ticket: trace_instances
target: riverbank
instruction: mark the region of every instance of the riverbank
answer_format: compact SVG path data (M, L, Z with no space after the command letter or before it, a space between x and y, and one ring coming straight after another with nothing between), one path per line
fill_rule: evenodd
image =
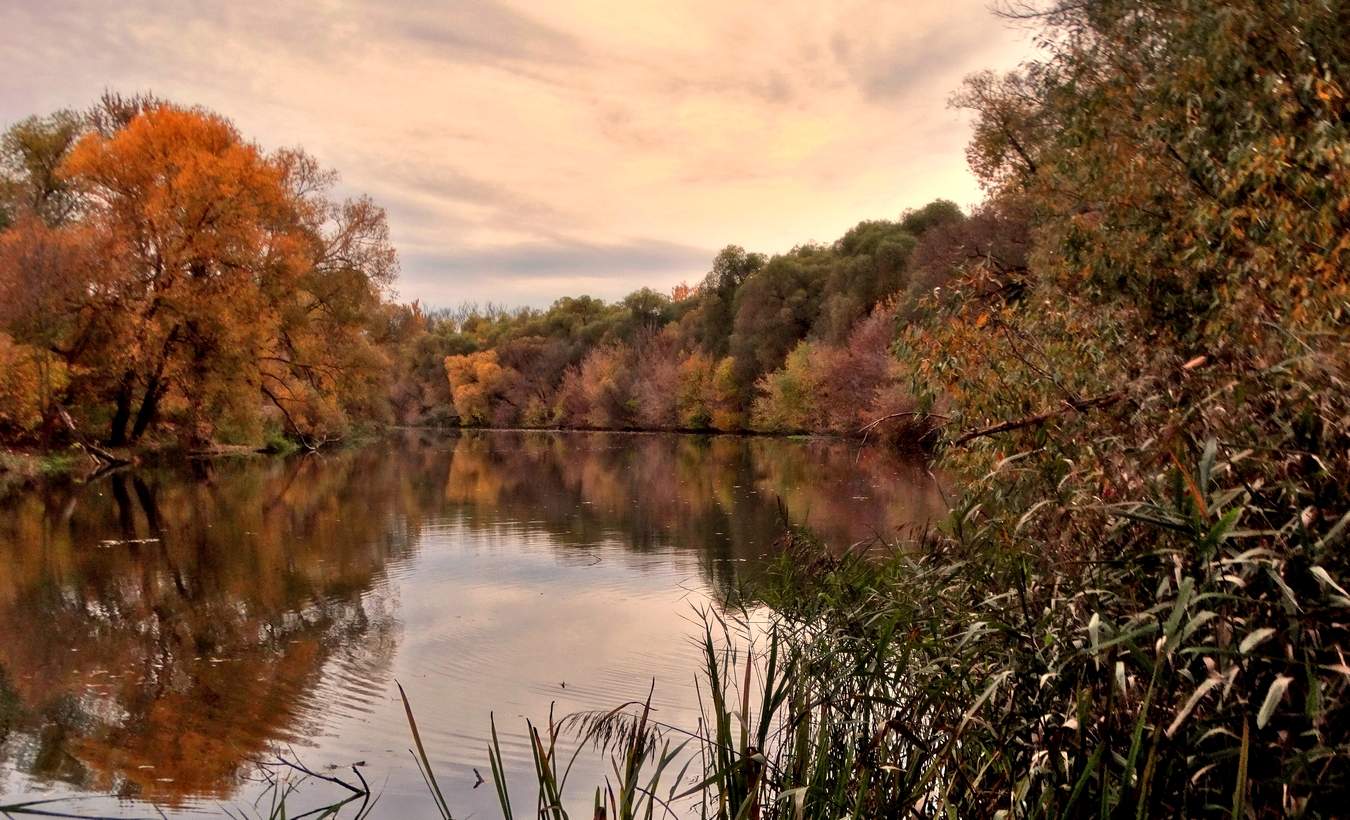
M395 425L387 428L365 431L312 449L289 437L275 436L254 444L213 444L207 447L187 448L175 443L159 443L101 450L117 460L110 464L88 453L78 445L45 449L36 447L0 447L0 488L12 488L40 480L83 478L115 466L208 458L284 455L307 449L324 450L363 445L391 432L421 432L450 435L475 432L578 434L598 433L640 436L681 435L715 437L842 441L884 446L906 455L919 455L931 452L931 437L911 437L896 441L869 438L862 432L848 435L829 431L776 431L745 429L727 430L708 428L663 428L547 427L437 426Z
M82 482L117 468L180 460L280 455L297 451L299 445L281 446L270 442L265 445L216 445L203 449L187 449L170 445L150 445L101 451L116 460L110 461L92 455L77 445L51 449L29 448L0 448L0 496L44 482Z
M847 441L859 440L859 437L824 431L801 431L793 432L748 430L750 429L724 430L709 428L623 428L543 426L537 427L515 426L397 426L390 429L410 431L424 431L450 434L475 432L532 433L553 433L576 434L599 433L622 435L667 435L760 438L799 440L817 439Z
M886 447L901 454L918 456L932 454L938 439L934 428L922 424L898 425L882 434L877 433L878 425L893 419L884 417L856 431L845 433L828 430L760 430L747 428L725 429L706 427L635 428L630 427L558 426L435 426L399 425L390 429L416 431L421 430L448 433L476 431L497 432L598 433L636 435L678 435L742 437L799 440L815 439L845 441ZM900 414L905 416L922 417L924 414Z
M322 451L364 446L393 430L422 428L363 428L340 439L329 440L318 446L309 446L293 438L277 434L256 442L243 444L215 443L199 447L186 447L177 442L153 442L130 447L88 447L72 442L64 446L45 448L34 446L0 445L0 495L42 481L82 481L123 467L162 464L204 459L283 456L305 450Z
M29 452L20 450L0 449L0 495L45 479L69 477L75 475L87 459L77 452Z

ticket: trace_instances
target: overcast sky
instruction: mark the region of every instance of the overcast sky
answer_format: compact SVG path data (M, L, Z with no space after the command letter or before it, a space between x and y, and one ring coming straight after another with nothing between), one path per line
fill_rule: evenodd
M402 262L399 296L442 307L468 300L544 306L558 296L583 292L614 299L644 284L660 288L700 278L716 250L730 242L773 253L810 240L831 241L860 219L891 217L941 195L967 207L981 198L963 158L969 119L945 103L964 75L982 68L1010 68L1031 53L1028 38L990 13L987 0L919 0L884 2L673 0L668 2L452 0L187 2L174 0L0 0L0 121L92 103L105 88L127 93L141 91L218 110L267 148L298 144L341 173L344 191L369 193L386 208Z

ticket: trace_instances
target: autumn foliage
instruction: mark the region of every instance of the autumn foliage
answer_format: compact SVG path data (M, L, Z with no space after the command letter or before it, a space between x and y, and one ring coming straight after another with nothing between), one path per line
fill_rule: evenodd
M910 315L923 292L953 276L963 261L950 258L949 248L973 235L991 232L978 215L968 218L949 202L937 201L892 221L864 221L831 245L805 245L771 258L730 245L715 257L708 273L697 286L678 285L669 297L645 288L612 305L587 297L561 299L545 310L466 307L437 314L427 330L441 348L455 350L444 361L457 421L461 425L853 433L871 420L910 405L904 374L891 352L899 321ZM905 428L910 445L928 431Z
M973 75L953 100L975 114L969 161L989 197L969 215L928 225L907 252L902 238L876 242L866 222L829 249L805 248L751 265L730 302L705 292L705 316L734 316L726 349L733 385L753 388L752 423L781 430L827 428L866 406L898 419L923 420L939 466L955 483L951 512L897 550L841 554L800 529L785 536L777 575L759 590L769 602L744 661L708 636L705 678L711 717L688 729L705 754L697 794L708 817L1342 817L1350 770L1350 312L1350 20L1344 4L1317 0L1034 0L1000 5L1035 33L1041 54L1012 73ZM874 319L895 311L894 361L876 352L887 321L858 320L865 305ZM651 760L641 777L655 785L664 760ZM870 302L855 273L887 294Z
M893 780L869 798L935 816L1336 816L1350 777L1346 597L1350 511L1350 144L1350 23L1342 4L1288 0L1182 3L1147 0L1053 0L1012 10L1038 31L1047 54L1008 75L976 74L954 98L976 116L969 157L990 198L956 232L940 231L911 260L926 272L924 291L903 313L897 356L918 411L940 416L942 466L965 479L965 496L918 561L901 560L863 582L818 633L859 635L869 665L878 641L891 646L899 683L876 697L918 735L896 733L878 759L932 759L937 779ZM925 625L896 647L891 638L910 624Z
M340 435L355 420L381 417L386 356L371 340L397 265L382 211L364 198L335 203L325 195L336 179L300 151L265 152L217 114L147 99L107 98L78 124L79 140L7 142L9 227L0 234L0 325L44 374L46 393L11 426L32 432L60 406L113 445L135 443L166 425L178 439L197 444L228 437L257 438L268 423L304 440ZM28 135L73 127L70 114L20 124ZM48 206L57 194L69 205L59 209Z
M339 202L328 194L337 179L300 150L265 151L218 114L149 98L107 96L89 111L29 118L11 127L4 137L0 194L0 326L13 361L0 407L0 434L13 441L75 435L63 422L113 446L168 439L197 447L212 442L254 442L279 433L313 447L363 425L380 424L850 432L895 404L900 376L889 353L899 315L917 301L916 283L934 281L926 248L971 221L949 202L937 201L896 219L865 221L829 245L810 244L770 257L730 245L716 256L702 281L663 293L645 287L612 304L587 296L561 298L546 310L470 306L433 310L389 301L397 264L382 210L364 197Z

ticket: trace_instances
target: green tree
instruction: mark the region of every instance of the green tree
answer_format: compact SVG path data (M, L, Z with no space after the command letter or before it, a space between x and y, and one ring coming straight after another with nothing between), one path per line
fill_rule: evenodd
M784 255L776 256L747 279L736 294L733 333L730 342L730 352L736 363L736 380L745 394L761 375L777 368L797 342L806 337L819 312L826 267L831 262L829 250L815 246L804 246Z
M74 217L79 202L77 194L60 172L60 167L86 128L84 119L74 112L62 110L44 117L31 116L11 126L0 139L0 230L14 223L22 213L34 214L48 225L59 226Z
M746 252L741 246L729 245L718 253L699 290L699 306L695 317L697 342L701 348L715 358L726 355L736 313L736 295L740 287L756 272L764 267L767 259L762 254Z

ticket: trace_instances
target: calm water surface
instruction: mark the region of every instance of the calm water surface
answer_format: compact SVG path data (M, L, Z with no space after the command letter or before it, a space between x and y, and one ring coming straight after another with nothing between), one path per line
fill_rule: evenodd
M645 696L653 679L659 720L686 726L696 721L697 608L730 600L763 570L779 531L779 504L840 546L925 521L941 510L941 495L922 469L843 442L658 435L483 432L454 436L407 435L354 451L280 459L250 458L117 473L81 487L39 489L0 500L0 804L27 798L78 797L53 807L90 814L169 815L246 811L263 791L254 762L282 750L314 769L358 763L380 796L378 816L426 816L432 809L408 749L410 740L394 681L406 687L448 800L457 816L495 816L491 783L474 789L474 767L485 774L490 711L495 712L518 808L530 809L534 795L523 719L612 706ZM586 754L571 777L585 806L604 761ZM299 812L341 795L312 781L293 800Z

